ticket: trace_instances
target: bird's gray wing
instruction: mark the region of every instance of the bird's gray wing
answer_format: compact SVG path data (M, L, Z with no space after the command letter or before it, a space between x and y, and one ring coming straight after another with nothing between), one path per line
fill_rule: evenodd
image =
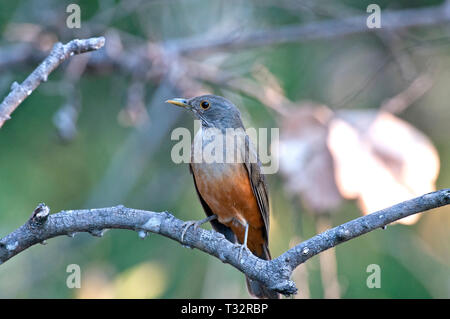
M246 134L245 139L246 150L248 150L245 160L245 166L248 172L253 192L257 200L261 215L263 219L265 226L265 237L268 241L269 227L269 217L270 211L267 185L265 177L261 170L262 165L258 158L256 149Z

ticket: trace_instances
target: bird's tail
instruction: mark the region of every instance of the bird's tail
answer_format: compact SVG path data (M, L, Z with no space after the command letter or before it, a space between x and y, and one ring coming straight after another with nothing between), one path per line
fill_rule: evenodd
M248 277L246 277L247 288L250 294L255 297L263 299L280 299L280 294L273 290L268 289L268 288L258 281L251 279ZM271 260L271 256L267 246L268 245L264 244L263 245L262 253L257 256L265 260Z

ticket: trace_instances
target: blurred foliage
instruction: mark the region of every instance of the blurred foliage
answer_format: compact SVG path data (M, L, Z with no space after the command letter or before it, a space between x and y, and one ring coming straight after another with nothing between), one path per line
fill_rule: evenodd
M183 220L200 219L204 214L200 205L186 164L176 165L170 160L170 129L181 125L192 129L192 119L180 110L169 110L162 102L176 94L176 90L158 91L156 83L145 82L144 104L151 105L154 98L160 99L149 113L149 121L142 127L122 126L117 117L127 102L127 90L132 81L129 74L114 71L94 73L86 71L76 84L82 107L77 120L77 135L72 141L62 142L52 121L54 114L66 101L65 91L59 87L65 81L63 65L23 103L0 131L0 236L7 234L25 221L39 202L44 202L55 212L66 209L101 207L120 204L130 207L159 211L169 210ZM0 297L29 298L117 297L122 298L247 298L244 276L233 268L199 251L188 249L164 237L151 235L142 241L135 232L112 230L99 239L86 234L77 234L74 239L60 237L25 251L0 267ZM263 65L277 78L287 97L293 101L307 99L334 106L351 92L361 92L344 107L354 109L377 108L383 101L404 89L405 84L398 66L392 61L377 71L390 51L385 42L372 34L362 34L333 40L314 41L232 52L223 58L228 69L250 72L255 63ZM449 298L450 291L450 207L426 214L413 226L393 225L336 247L338 278L342 298ZM137 10L117 12L117 17L87 36L102 35L111 27L142 40L161 41L198 36L241 32L307 22L318 18L306 10L295 11L273 1L210 1L206 0L164 1L145 1ZM407 31L401 48L420 41L417 52L406 52L420 71L432 62L436 67L433 88L399 116L426 134L434 143L440 156L441 169L436 188L450 187L449 105L450 65L449 30L447 26ZM33 23L49 29L61 28L58 37L63 42L84 34L83 23L91 22L103 12L126 1L88 0L78 2L82 10L82 30L65 30L65 8L70 1L0 0L0 45L10 45L5 32L13 23ZM269 176L269 188L272 207L270 245L273 256L278 256L292 244L316 234L315 216L308 214L299 201L286 193L280 175ZM277 114L255 99L209 83L210 91L230 98L240 106L247 126L274 127L278 126ZM305 263L310 298L323 298L323 293L318 256ZM5 70L0 74L0 92L3 97L14 80L22 81L35 66L25 65ZM360 212L355 202L347 201L330 218L330 225L337 225L359 216ZM377 1L382 8L395 9L428 6L442 2L425 0L405 1ZM66 266L77 263L82 269L82 289L66 288ZM382 271L381 289L369 289L366 285L368 264L380 264ZM374 1L321 1L317 3L325 7L331 3L339 3L364 14L366 6ZM166 131L157 129L163 136L160 142L146 128L176 118ZM360 86L369 78L375 78L367 87ZM437 44L426 41L447 36ZM129 181L124 179L128 176L136 176Z

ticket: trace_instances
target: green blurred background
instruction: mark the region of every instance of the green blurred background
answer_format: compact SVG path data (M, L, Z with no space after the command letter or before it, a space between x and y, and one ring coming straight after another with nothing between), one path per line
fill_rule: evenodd
M154 77L139 74L140 63L135 75L122 68L90 67L69 86L66 62L22 104L0 131L0 236L4 236L24 223L38 203L45 202L53 213L68 209L103 207L122 204L128 207L158 211L168 210L182 220L200 219L204 217L186 164L175 165L171 160L171 129L182 126L192 130L192 118L182 111L165 105L164 101L183 92L170 81L170 75ZM110 230L101 239L80 233L73 238L59 237L25 251L0 267L0 298L70 298L93 297L144 298L248 298L243 275L233 268L197 250L188 249L164 237L151 235L142 241L134 231ZM66 42L74 38L106 35L107 42L119 37L123 52L129 52L136 43L163 43L174 40L242 33L327 19L328 9L346 10L349 15L365 14L365 7L374 1L210 1L204 0L168 1L78 1L82 15L82 29L69 29L65 27L67 1L12 1L0 0L0 49L22 42L35 44L20 31L38 27L39 39ZM383 101L403 90L406 82L394 58L383 64L391 49L381 37L369 32L351 36L221 52L192 57L199 63L218 58L222 69L245 76L251 73L255 64L262 65L277 78L286 96L292 101L313 100L332 107L352 92L360 93L344 107L350 109L377 108ZM450 298L450 207L424 214L413 226L393 225L336 247L337 278L341 298ZM398 55L407 54L416 69L422 70L432 63L437 71L433 73L433 87L399 115L430 138L438 150L441 168L436 188L445 188L450 186L449 98L450 72L450 28L446 24L409 30L400 36ZM281 175L277 174L268 178L272 208L270 246L273 256L278 256L294 243L312 236L317 232L316 217L305 210L298 200L286 193ZM247 125L257 127L279 127L278 114L255 98L208 82L202 88L207 91L226 96L239 104ZM293 274L299 288L299 297L324 298L324 284L317 255ZM0 95L5 97L13 81L23 81L45 54L45 48L41 55L0 69ZM66 137L55 125L55 115L67 105L76 111L76 134ZM354 201L347 201L329 217L329 225L337 225L361 215ZM443 1L406 1L376 1L382 9L399 10L437 5ZM68 264L79 264L82 272L82 289L69 289L66 285ZM368 264L379 264L382 272L381 289L369 289L366 284ZM131 104L142 103L137 115L144 121L130 121L127 111ZM138 102L133 102L130 91L133 83L141 90ZM180 82L192 76L188 73L180 75ZM367 86L361 84L373 78Z

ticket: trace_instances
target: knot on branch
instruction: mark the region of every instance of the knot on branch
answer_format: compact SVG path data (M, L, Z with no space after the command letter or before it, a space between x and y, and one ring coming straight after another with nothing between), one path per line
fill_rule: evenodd
M99 237L103 237L103 236L106 231L106 229L93 229L88 231L92 236Z
M42 226L47 220L50 212L50 208L44 203L40 203L33 212L29 220L29 222L32 226L37 227Z
M0 121L6 121L11 119L10 115L6 114L0 114Z
M138 234L139 238L144 239L148 236L148 232L143 230L139 230L141 231L138 231Z
M301 254L304 256L306 256L310 253L310 249L306 246L301 250Z
M121 213L124 213L126 208L124 205L118 205L114 207L114 209Z
M12 241L6 242L2 241L1 243L0 241L0 264L3 260L3 258L1 258L1 256L6 254L7 255L15 251L19 246L19 242L17 241Z
M278 292L284 295L285 296L289 297L289 296L297 294L298 290L296 287L295 283L291 280L286 280L284 281L278 282L274 285L270 287L269 288Z
M348 239L349 239L351 234L349 230L342 226L341 226L336 233L336 236L339 241L344 241Z
M150 217L144 225L142 225L142 229L140 230L149 231L155 233L159 233L160 231L162 220L161 216L155 215L151 217Z
M19 88L20 86L18 82L16 81L14 81L11 85L10 89L13 90L15 90Z
M445 191L444 189L443 195L444 203L450 203L450 189L446 189Z

